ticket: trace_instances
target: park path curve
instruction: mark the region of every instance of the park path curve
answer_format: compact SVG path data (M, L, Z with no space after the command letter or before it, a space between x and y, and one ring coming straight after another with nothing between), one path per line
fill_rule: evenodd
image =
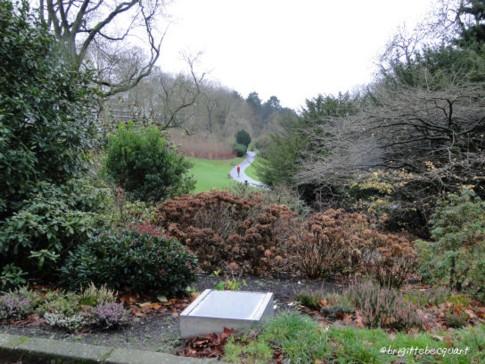
M248 151L245 160L239 164L240 166L240 174L238 177L237 168L237 164L230 172L230 177L234 180L241 183L245 183L247 181L248 185L259 188L268 188L265 184L250 177L246 175L245 171L254 161L256 157L256 152L252 151Z

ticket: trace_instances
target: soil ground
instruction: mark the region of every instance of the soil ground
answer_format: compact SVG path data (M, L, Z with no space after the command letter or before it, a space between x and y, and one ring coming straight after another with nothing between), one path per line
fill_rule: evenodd
M161 314L152 314L143 318L135 317L127 327L111 331L76 333L72 334L59 330L53 329L46 325L36 326L11 326L0 323L0 332L12 334L42 337L61 340L81 342L91 344L174 353L182 343L178 331L178 317L169 312ZM250 291L268 291L274 293L274 299L277 311L290 310L294 305L295 295L304 290L319 290L325 292L334 292L341 288L335 284L314 280L267 279L247 277L242 279L245 283L241 290ZM204 275L200 275L194 287L198 291L214 287L222 278Z

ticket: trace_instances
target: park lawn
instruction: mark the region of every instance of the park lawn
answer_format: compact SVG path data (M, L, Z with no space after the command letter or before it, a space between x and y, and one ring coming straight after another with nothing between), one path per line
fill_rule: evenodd
M196 181L194 193L197 193L207 191L214 189L222 189L230 187L235 183L228 175L231 169L236 165L244 160L244 157L225 160L212 160L189 157L187 158L193 165L191 172Z

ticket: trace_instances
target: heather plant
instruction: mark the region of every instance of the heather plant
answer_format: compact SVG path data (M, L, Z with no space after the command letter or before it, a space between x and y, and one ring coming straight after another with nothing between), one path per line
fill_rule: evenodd
M324 296L319 292L305 291L297 294L296 299L300 304L311 309L317 310L320 309L321 305L321 301L323 300Z
M43 317L47 324L50 326L66 330L66 331L73 332L90 325L92 323L90 315L83 313L78 313L70 315L60 313L56 313L46 312Z
M36 310L40 314L44 316L47 314L52 314L56 315L60 317L69 317L75 315L79 312L81 306L80 301L80 296L73 292L66 292L59 290L51 291L46 293L42 301Z
M473 191L465 189L461 194L450 194L440 202L432 219L432 242L418 241L417 245L419 254L420 272L424 279L430 282L447 285L451 290L466 291L482 301L485 297L485 201L481 200Z
M335 293L326 294L316 291L303 291L296 296L296 300L302 305L312 310L318 311L328 319L333 320L341 320L347 315L353 314L355 310L354 305L347 295Z
M448 288L438 286L434 286L426 290L414 291L410 291L403 293L404 300L420 307L432 306L436 306L446 302L451 298L451 294Z
M110 289L105 286L98 288L91 282L88 286L81 291L79 301L80 304L83 305L93 306L102 305L113 303L116 301L116 292Z
M416 307L411 303L404 300L402 294L397 290L383 287L370 281L355 284L348 289L347 294L350 299L361 314L365 325L371 328L381 327L385 328L404 329L421 326L421 321L416 312Z
M0 320L7 319L21 319L33 312L33 302L28 298L18 294L12 292L4 295L0 297Z
M93 310L93 314L94 320L96 325L106 328L111 328L120 326L126 324L128 320L128 311L124 309L123 304L114 302L108 303L102 303L97 305Z
M97 288L92 284L79 293L50 290L44 293L38 293L25 287L0 295L0 320L21 320L31 314L35 313L42 317L48 325L71 332L77 331L81 329L92 328L112 329L128 323L129 312L123 308L123 304L116 302L115 292L104 287Z
M443 317L443 319L447 326L453 328L460 328L465 326L468 324L470 317L465 311L464 306L459 304L458 305L452 304L446 308Z

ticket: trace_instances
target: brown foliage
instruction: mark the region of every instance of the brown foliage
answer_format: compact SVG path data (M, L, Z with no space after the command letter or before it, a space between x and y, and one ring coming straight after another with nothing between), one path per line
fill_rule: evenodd
M264 205L257 195L247 199L240 198L226 192L212 192L202 193L195 196L183 196L170 200L159 206L158 211L158 224L164 228L169 236L176 238L191 249L198 257L201 268L206 271L213 271L222 269L234 272L261 275L274 274L287 268L288 260L286 241L291 232L294 215L285 205Z
M405 238L379 232L372 227L365 215L357 213L349 213L342 210L329 209L324 212L312 215L296 237L299 241L294 244L301 269L308 276L314 278L327 276L346 275L357 273L367 273L373 275L382 284L397 286L401 285L414 265L415 253L409 241Z
M188 357L197 357L220 358L224 355L224 346L229 338L234 334L235 330L228 328L224 328L223 332L219 333L213 333L203 336L196 337L188 339L185 343L183 348L177 352L177 355L180 355Z
M365 215L330 209L322 213L313 214L307 219L302 221L287 207L283 205L265 203L257 193L244 199L225 192L214 191L191 196L182 196L165 202L158 207L157 218L157 225L164 229L164 234L176 238L198 256L201 268L207 272L224 270L236 273L259 275L275 275L283 273L300 274L313 278L329 276L344 276L368 273L374 276L382 284L398 286L404 281L413 267L415 255L410 242L405 238L379 232L371 226Z

